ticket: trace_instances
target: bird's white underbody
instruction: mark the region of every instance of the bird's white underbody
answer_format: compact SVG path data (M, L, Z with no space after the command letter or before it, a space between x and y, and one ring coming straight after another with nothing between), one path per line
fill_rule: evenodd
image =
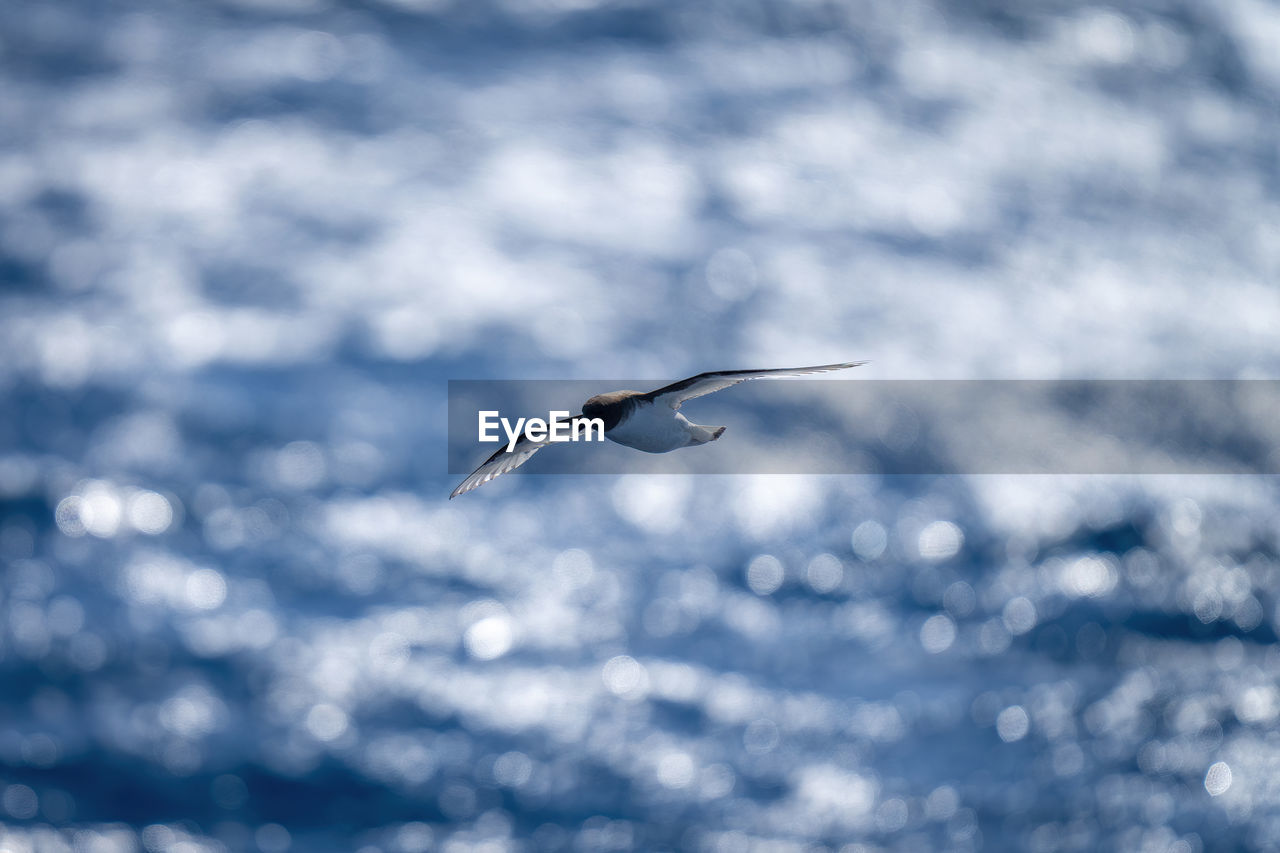
M605 437L619 444L650 453L663 453L716 440L724 430L723 426L705 426L692 423L681 413L663 405L649 402L640 404L632 414L612 429L605 432Z

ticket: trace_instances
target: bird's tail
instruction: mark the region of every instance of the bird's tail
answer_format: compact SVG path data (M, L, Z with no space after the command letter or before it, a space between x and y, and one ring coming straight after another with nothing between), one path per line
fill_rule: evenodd
M717 439L725 432L727 426L711 426L695 425L689 444L690 446L694 446L708 443Z

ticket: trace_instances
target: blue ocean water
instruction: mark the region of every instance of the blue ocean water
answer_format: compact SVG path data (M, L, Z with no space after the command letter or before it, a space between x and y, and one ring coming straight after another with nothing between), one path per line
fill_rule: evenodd
M1262 0L1145 0L1125 4L572 0L215 0L194 4L7 0L0 12L0 851L361 851L587 851L1268 850L1280 839L1280 655L1276 643L1280 516L1275 477L506 476L450 503L445 461L447 379L653 377L655 385L704 370L870 359L866 379L1276 378L1280 321L1280 11ZM887 448L912 431L909 411L876 415Z

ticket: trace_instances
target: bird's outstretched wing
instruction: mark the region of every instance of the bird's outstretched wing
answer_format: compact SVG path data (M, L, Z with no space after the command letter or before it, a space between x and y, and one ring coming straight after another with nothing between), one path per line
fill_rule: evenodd
M710 394L748 380L767 377L793 376L820 373L850 368L866 364L866 360L855 362L806 367L754 370L739 370L702 373L642 395L645 400L664 403L677 410L684 401Z
M472 490L489 481L522 465L538 451L549 442L534 443L522 437L513 450L509 451L503 446L491 456L451 492L450 499Z
M550 438L535 442L530 440L522 434L514 448L509 451L503 445L451 492L450 499L475 489L487 482L522 465L539 450L551 443ZM569 419L571 423L582 419L584 415L577 415Z

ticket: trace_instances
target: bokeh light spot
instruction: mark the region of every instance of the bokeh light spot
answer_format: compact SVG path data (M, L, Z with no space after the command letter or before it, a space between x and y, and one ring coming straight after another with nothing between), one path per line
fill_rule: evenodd
M279 824L273 823L261 825L254 833L254 840L263 853L284 853L292 847L292 837L286 828Z
M478 620L467 629L464 635L464 643L469 654L477 660L494 660L508 653L514 645L514 630L509 616L504 612L487 616Z
M1019 705L1013 705L1002 710L997 717L996 722L997 733L1003 742L1012 743L1021 740L1027 736L1030 728L1030 719L1025 709Z
M936 521L924 526L919 535L917 545L918 552L923 559L933 562L938 562L949 559L957 554L964 541L964 534L956 524L945 521Z
M1216 797L1226 793L1233 783L1233 774L1229 765L1225 762L1219 761L1209 767L1204 779L1204 787L1210 795Z
M820 594L829 594L838 589L844 579L844 569L839 559L830 553L821 553L812 558L806 567L805 578L809 586L816 592Z
M321 703L312 707L306 717L306 728L316 739L326 742L337 740L349 729L349 717L341 708L329 703Z
M925 621L920 630L920 641L925 650L931 654L937 654L945 651L951 647L956 637L956 626L953 620L945 614L936 614Z
M747 567L746 578L749 588L758 595L765 596L770 595L778 590L782 585L785 575L784 569L780 561L771 554L761 554L754 558Z
M173 521L174 515L173 507L165 496L152 491L140 490L130 496L127 506L127 514L130 525L142 533L149 535L158 535L166 531Z
M649 689L649 676L644 666L630 656L622 655L610 659L603 667L602 676L607 689L616 695L629 700L637 700L645 697Z
M875 560L884 553L888 540L887 533L883 525L875 521L870 520L860 523L854 530L851 537L852 549L858 557L865 561Z

